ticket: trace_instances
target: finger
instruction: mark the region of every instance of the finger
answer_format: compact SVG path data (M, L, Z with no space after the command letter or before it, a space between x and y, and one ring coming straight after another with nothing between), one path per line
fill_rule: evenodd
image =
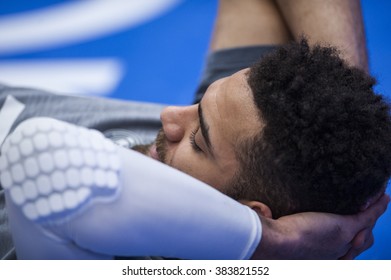
M370 234L363 244L364 245L359 248L357 247L352 247L344 256L339 259L343 260L353 260L363 252L373 246L374 242L374 238L373 234Z
M372 232L370 229L365 229L361 231L360 231L355 237L352 242L352 248L358 249L362 247L365 243L368 238L369 235L373 233Z
M355 258L364 251L372 246L374 242L374 238L372 230L378 218L385 212L390 201L390 196L384 193L374 204L364 211L356 215L352 216L354 220L349 220L353 223L350 228L353 231L358 228L362 228L354 237L351 242L351 247L340 259L350 260Z
M360 253L364 252L365 251L371 247L373 246L374 242L375 238L374 240L374 235L373 234L369 235L369 236L364 244L365 245L361 247L360 250L361 250Z
M353 241L352 244L352 249L357 250L365 251L366 250L372 246L374 242L374 236L371 229L367 229L369 230L365 230L359 233Z
M389 202L390 202L390 198L388 194L383 194L374 204L364 211L359 213L356 217L357 219L362 221L361 224L362 228L369 227L373 227L377 220L386 210Z

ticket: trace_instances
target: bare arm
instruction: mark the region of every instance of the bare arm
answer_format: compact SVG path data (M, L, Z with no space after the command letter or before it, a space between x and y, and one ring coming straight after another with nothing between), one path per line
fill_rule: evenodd
M303 213L281 217L280 219L274 220L261 217L263 231L261 241L253 257L257 259L353 259L373 245L373 237L372 230L377 220L385 211L390 200L389 195L383 195L378 201L365 211L355 215L342 216L333 214L319 213Z
M257 45L282 44L288 43L291 38L288 30L281 16L277 6L273 0L221 0L219 3L218 12L211 41L211 50L214 51L221 49Z
M368 71L368 61L366 45L365 34L360 2L359 0L297 0L275 0L294 39L297 39L304 34L308 38L310 43L323 43L330 44L337 47L341 52L342 57L352 65L357 66L364 70Z
M324 43L335 46L340 49L342 57L352 65L357 66L364 70L368 71L368 60L363 19L359 0L278 0L220 0L218 12L211 41L211 50L215 51L220 49L255 45L284 44L292 40L298 40L302 35L306 35L310 43Z

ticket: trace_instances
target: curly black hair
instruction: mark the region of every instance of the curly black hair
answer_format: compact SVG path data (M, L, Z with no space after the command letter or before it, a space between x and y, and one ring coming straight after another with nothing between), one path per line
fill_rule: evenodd
M241 164L241 169L233 183L235 192L230 194L236 199L259 199L271 208L274 218L293 213L309 211L317 211L344 214L358 213L367 200L383 191L391 173L391 124L388 104L381 95L373 93L375 79L359 69L347 65L338 55L338 51L331 47L309 46L306 40L302 41L284 46L264 58L250 69L247 79L253 94L253 98L259 112L259 118L266 125L256 137L245 142L237 155Z

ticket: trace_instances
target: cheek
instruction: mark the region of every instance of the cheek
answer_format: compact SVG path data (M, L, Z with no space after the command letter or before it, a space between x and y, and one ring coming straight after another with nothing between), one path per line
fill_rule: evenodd
M181 143L174 148L170 151L168 151L168 164L172 167L181 171L199 180L224 193L226 192L225 187L229 181L229 177L232 172L229 172L229 168L227 167L225 172L218 168L215 162L201 154L198 154L194 152L189 144L185 143Z
M224 191L222 186L224 185L226 180L225 176L221 173L213 162L206 158L198 155L191 151L183 152L183 154L179 148L173 157L170 165L175 168L221 191Z
M179 145L174 151L172 151L171 157L169 161L169 165L183 172L196 178L201 180L200 176L206 172L203 168L202 160L197 154L192 151L190 147L184 146Z

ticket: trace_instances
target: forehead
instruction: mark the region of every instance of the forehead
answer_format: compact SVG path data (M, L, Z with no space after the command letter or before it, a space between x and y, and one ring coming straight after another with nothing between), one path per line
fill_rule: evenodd
M246 139L253 136L263 128L253 98L251 90L248 85L246 73L249 70L245 69L226 78L216 81L207 91L202 101L202 107L205 112L211 131L211 141L216 140L217 144L226 149L233 149L237 148L241 140Z

